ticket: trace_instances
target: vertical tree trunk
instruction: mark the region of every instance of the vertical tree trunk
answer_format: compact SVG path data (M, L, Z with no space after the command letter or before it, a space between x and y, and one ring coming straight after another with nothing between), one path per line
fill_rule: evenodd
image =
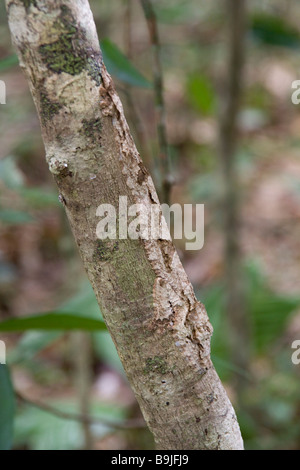
M236 377L235 384L241 393L245 384L245 378L249 369L249 326L247 318L247 311L244 291L245 287L242 261L240 247L240 234L239 191L236 164L237 134L237 118L240 105L243 82L243 72L245 52L246 26L246 0L225 0L225 5L228 18L228 67L220 120L220 156L224 188L223 204L225 243L225 252L224 257L225 273L226 311L229 327L232 362L245 374L240 374Z
M159 203L151 178L145 169L133 141L125 120L121 103L103 63L95 26L87 0L7 0L7 10L12 37L17 49L21 65L25 71L40 118L49 169L54 176L86 270L95 292L106 322L146 421L159 449L242 449L243 445L237 420L231 404L210 360L210 339L212 331L204 306L196 300L193 290L171 241L165 240L97 239L96 227L99 220L95 213L99 204L108 203L118 207L119 195L128 197L128 204L141 203L148 208Z

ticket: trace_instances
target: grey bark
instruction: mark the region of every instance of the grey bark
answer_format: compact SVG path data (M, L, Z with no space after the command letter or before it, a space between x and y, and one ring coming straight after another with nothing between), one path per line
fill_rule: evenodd
M119 195L127 196L129 204L142 203L149 207L159 204L153 183L138 154L125 119L121 103L103 63L94 21L87 0L6 0L10 30L39 114L49 168L55 179L82 259L102 312L146 421L159 449L243 449L243 444L235 413L210 359L210 339L212 331L204 306L198 302L171 240L98 240L96 234L97 219L96 210L100 204L109 203L118 207Z

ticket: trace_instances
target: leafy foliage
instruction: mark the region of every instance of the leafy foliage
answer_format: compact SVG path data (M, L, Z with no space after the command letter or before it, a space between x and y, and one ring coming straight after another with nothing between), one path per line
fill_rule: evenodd
M260 13L253 16L251 24L251 32L253 37L260 42L267 45L276 46L281 46L291 48L298 48L300 44L300 36L298 31L293 27L288 24L283 18L265 13Z
M0 331L16 331L39 330L72 330L93 331L106 329L104 322L93 318L77 314L54 311L25 317L8 319L0 323Z
M252 351L255 356L267 353L282 333L290 317L300 304L300 298L295 298L280 296L270 290L266 283L257 266L253 263L249 263L246 268L247 290L247 302L252 334ZM210 317L214 329L214 333L212 339L212 349L213 359L220 376L225 379L230 375L232 371L236 370L229 357L227 326L226 319L223 314L224 310L224 290L222 285L215 285L205 292L199 293L199 297L203 300ZM244 371L237 371L243 375Z
M197 74L193 74L188 78L187 85L187 95L190 102L193 107L198 111L205 115L209 115L214 111L215 103L215 94L210 79L203 75Z
M16 424L15 447L29 445L31 450L73 450L82 448L84 441L80 423L53 415L41 409L26 405L19 412L16 419ZM99 420L99 424L92 425L94 433L97 437L103 437L112 430L108 423L122 423L126 416L126 412L123 407L115 405L110 406L106 404L97 403L91 406L91 414L93 418ZM65 413L78 413L78 409L76 405L70 402L54 401L50 405L54 408L62 411ZM105 420L105 424L101 424L101 419Z
M0 220L3 224L16 225L23 224L28 222L32 222L34 219L31 215L23 211L11 209L8 209L0 208Z
M101 42L101 48L104 62L109 72L110 73L121 81L127 84L144 88L151 88L151 83L145 78L141 74L132 64L126 57L119 49L119 48L108 39L103 39Z
M0 367L0 450L8 450L12 447L13 435L14 411L15 411L14 394L12 384L10 378L9 371L7 365L1 364Z
M0 72L4 72L4 71L8 70L14 66L16 66L18 63L18 59L16 54L12 54L12 55L6 57L0 60Z

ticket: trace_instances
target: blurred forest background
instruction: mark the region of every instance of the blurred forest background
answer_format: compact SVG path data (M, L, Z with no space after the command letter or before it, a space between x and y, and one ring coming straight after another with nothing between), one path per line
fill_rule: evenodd
M222 168L220 164L219 126L225 80L228 72L228 24L232 15L225 0L160 0L154 2L160 36L167 129L172 175L171 203L205 203L205 243L201 251L184 251L184 240L175 240L178 251L198 297L205 305L214 328L212 343L212 359L236 409L247 449L300 449L300 365L293 365L291 343L300 337L300 107L291 103L292 82L300 78L300 3L295 0L251 0L248 5L244 76L240 109L237 120L234 198L237 204L240 230L234 229L234 242L241 248L235 253L239 283L228 284L226 249L229 234L224 227ZM133 394L128 385L114 346L104 326L95 297L85 275L54 183L45 162L39 123L26 81L19 67L11 44L4 3L0 2L0 77L7 85L7 102L0 106L0 339L6 342L10 381L7 366L0 366L0 448L31 449L152 449L153 440L143 421ZM143 11L138 0L92 0L91 4L106 64L116 83L130 127L142 156L156 182L159 178L155 156L159 155L153 86L153 52ZM228 288L241 292L236 298L239 319L232 317L228 307ZM82 417L93 416L92 424Z

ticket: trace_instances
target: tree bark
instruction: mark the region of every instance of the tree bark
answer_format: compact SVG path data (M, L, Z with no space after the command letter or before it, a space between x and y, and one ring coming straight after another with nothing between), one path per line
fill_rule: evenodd
M153 183L138 154L125 119L121 103L103 63L94 21L87 0L6 0L10 30L39 114L49 168L55 179L82 259L102 312L146 421L159 449L243 449L243 443L233 408L210 360L210 339L212 331L204 306L198 302L171 240L98 240L96 234L97 219L96 210L100 204L109 203L118 208L119 195L127 196L129 204L143 203L148 208L159 203Z

